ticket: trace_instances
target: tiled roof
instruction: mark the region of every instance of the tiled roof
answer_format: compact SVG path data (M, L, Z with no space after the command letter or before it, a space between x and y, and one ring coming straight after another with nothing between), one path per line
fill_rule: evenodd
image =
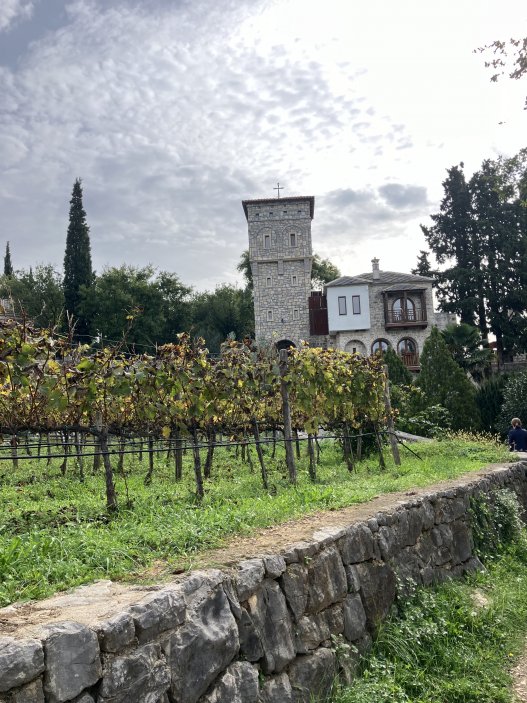
M334 280L327 284L327 287L373 284L389 286L393 290L406 288L407 284L414 285L419 283L426 284L432 283L434 279L430 277L405 273L386 271L379 271L379 278L374 280L372 271L351 277L344 276ZM420 288L424 287L421 284Z

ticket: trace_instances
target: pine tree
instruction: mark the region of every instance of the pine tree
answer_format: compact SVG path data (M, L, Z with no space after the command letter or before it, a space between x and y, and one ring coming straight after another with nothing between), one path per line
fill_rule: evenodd
M452 429L471 429L479 427L479 414L475 399L475 389L460 366L453 359L443 338L435 325L424 345L420 360L421 369L418 381L419 386L425 394L427 405L441 405L449 411L452 417Z
M76 324L75 331L78 340L85 340L89 330L89 320L80 312L81 286L91 287L93 280L89 233L89 228L86 222L86 213L83 207L82 196L82 187L80 178L75 180L70 203L69 220L64 261L64 289L65 309L69 316L73 316Z
M460 315L461 321L473 325L478 315L482 336L487 337L487 330L482 328L485 324L484 310L478 307L480 283L478 279L480 268L480 254L474 245L471 195L461 164L447 170L448 175L442 185L445 194L440 207L440 212L431 216L433 227L420 226L429 246L440 265L451 260L453 265L437 274L438 294L443 310Z
M421 249L417 258L417 262L414 269L411 269L411 272L416 276L428 276L431 278L435 275L435 271L432 271L432 266L430 265L430 261L428 261L428 252Z
M4 276L9 277L13 276L14 272L11 259L9 241L7 241L4 259Z

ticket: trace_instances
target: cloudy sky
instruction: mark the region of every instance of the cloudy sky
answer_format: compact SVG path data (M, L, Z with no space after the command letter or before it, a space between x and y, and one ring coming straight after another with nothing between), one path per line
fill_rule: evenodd
M446 168L463 160L469 175L486 158L513 154L527 144L527 111L522 110L527 83L505 80L492 84L482 58L472 50L493 40L527 35L527 5L524 0L368 0L0 0L0 251L9 239L15 269L49 261L61 270L72 186L75 177L82 177L95 269L126 263L174 271L197 289L213 289L218 283L240 281L235 267L248 239L241 199L274 197L273 187L280 181L283 195L315 195L314 250L336 263L347 276L369 269L372 256L379 256L382 269L409 271L424 243L419 227L438 206Z

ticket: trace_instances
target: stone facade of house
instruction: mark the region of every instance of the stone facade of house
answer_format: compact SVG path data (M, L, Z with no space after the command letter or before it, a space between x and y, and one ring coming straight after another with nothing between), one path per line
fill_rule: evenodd
M372 271L352 277L342 277L328 284L326 291L328 302L329 329L331 346L343 350L368 355L376 351L382 344L389 345L408 361L410 367L418 367L419 356L433 325L443 329L448 324L456 321L455 315L434 312L432 291L433 279L423 276L380 270L378 259L372 259ZM359 300L361 314L353 314L352 299ZM369 319L364 323L364 309L369 310ZM349 314L342 315L341 305Z

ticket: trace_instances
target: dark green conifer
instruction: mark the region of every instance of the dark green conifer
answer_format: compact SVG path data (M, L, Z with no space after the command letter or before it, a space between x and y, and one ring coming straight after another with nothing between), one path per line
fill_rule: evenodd
M77 338L82 341L86 339L89 329L89 321L80 313L81 286L91 287L93 279L89 233L89 228L86 221L86 213L83 207L82 196L82 187L80 179L76 179L73 188L70 204L69 221L64 262L64 290L65 308L68 316L73 316L75 324L75 333Z
M475 400L475 388L461 367L453 359L444 339L435 325L424 345L420 360L421 369L418 384L424 393L427 405L441 405L449 411L452 417L452 428L456 430L463 429L475 429L479 427L479 413Z
M4 259L4 276L11 277L13 276L14 272L11 259L9 241L8 241L6 245L6 249Z

